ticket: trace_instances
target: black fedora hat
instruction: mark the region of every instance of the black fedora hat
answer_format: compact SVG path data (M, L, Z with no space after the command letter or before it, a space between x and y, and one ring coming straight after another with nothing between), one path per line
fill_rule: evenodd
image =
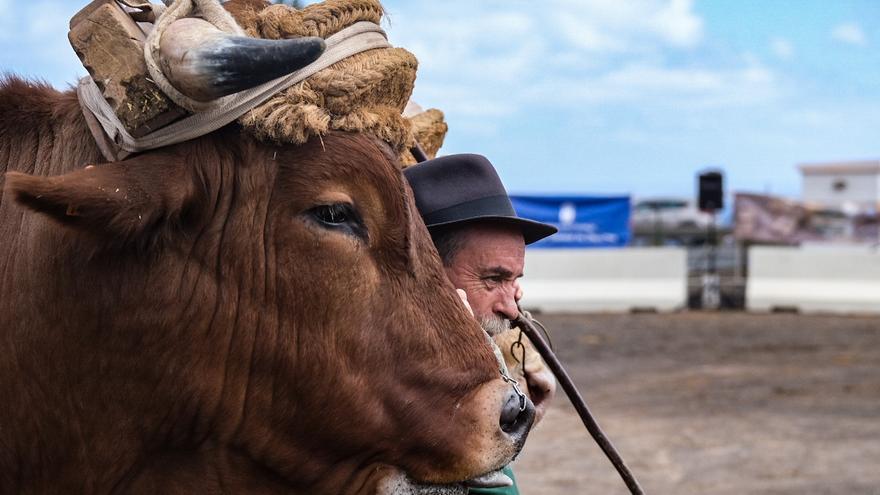
M557 228L551 225L518 217L507 193L493 165L484 156L473 154L456 154L425 161L403 171L413 191L419 212L428 228L438 227L467 222L482 221L513 225L521 229L526 245L558 232Z

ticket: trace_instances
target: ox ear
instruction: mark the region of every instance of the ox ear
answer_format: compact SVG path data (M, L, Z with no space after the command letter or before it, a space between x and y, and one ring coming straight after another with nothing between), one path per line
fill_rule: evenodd
M95 165L59 176L42 177L12 172L6 173L6 187L19 203L37 212L44 214L65 225L108 236L116 242L146 241L169 226L179 223L187 214L194 201L194 188L191 175L187 176L183 164L175 160L165 162L143 155L123 162Z

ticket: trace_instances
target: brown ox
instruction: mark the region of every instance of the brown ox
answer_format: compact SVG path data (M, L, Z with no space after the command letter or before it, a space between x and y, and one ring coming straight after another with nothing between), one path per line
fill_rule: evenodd
M469 479L503 466L518 452L533 418L531 407L521 413L510 386L502 381L487 338L460 303L446 277L394 159L381 143L365 135L334 133L300 146L271 146L253 140L234 124L196 140L113 163L103 163L83 120L75 95L13 78L0 82L0 171L6 173L0 203L0 493L422 493L402 479L445 484ZM461 487L430 488L431 493L457 493Z

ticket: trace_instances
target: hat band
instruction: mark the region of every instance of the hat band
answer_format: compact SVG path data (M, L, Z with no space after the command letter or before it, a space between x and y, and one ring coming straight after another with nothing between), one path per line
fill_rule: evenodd
M515 217L516 215L508 196L504 194L493 196L485 197L461 203L423 215L423 219L427 226L458 221L463 221L484 216L510 216Z

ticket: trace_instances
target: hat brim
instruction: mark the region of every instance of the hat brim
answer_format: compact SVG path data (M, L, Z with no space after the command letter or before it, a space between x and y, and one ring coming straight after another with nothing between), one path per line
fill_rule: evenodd
M429 229L437 227L444 227L458 224L462 225L479 221L489 221L496 223L510 225L520 229L524 239L524 243L528 245L556 233L558 230L555 226L523 218L510 216L488 215L484 215L462 219L426 224Z

